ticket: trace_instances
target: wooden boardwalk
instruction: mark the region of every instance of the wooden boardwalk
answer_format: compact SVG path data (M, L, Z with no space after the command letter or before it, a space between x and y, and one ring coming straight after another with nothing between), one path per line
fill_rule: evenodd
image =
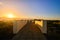
M46 40L45 36L43 35L41 31L37 26L38 25L33 24L35 23L29 22L28 21L27 25L26 25L17 33L18 34L11 39L14 40Z

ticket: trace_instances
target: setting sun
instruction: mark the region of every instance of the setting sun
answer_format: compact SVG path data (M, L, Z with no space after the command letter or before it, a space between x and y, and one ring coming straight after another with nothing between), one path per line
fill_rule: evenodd
M14 15L12 14L7 14L7 17L10 18L14 18Z
M4 16L7 18L15 18L15 15L12 13L8 13Z

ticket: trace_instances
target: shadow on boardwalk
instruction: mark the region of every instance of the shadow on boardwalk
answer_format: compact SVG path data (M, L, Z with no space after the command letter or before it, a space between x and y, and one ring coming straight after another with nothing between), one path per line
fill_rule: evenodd
M45 36L43 35L41 31L37 26L38 25L33 24L35 23L29 22L31 23L27 23L27 25L26 25L19 31L15 37L14 36L12 40L46 40Z

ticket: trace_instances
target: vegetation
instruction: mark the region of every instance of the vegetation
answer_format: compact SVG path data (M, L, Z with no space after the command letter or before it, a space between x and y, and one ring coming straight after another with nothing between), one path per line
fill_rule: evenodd
M0 39L5 39L3 38L7 39L12 37L13 33L13 22L11 21L0 21Z
M60 21L48 21L47 26L47 30L48 38L49 40L53 40L58 39L56 40L60 39Z

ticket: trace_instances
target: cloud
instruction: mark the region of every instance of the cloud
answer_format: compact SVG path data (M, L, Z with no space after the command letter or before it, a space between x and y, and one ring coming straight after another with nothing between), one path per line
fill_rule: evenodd
M0 1L0 5L3 5L2 1L1 3Z

